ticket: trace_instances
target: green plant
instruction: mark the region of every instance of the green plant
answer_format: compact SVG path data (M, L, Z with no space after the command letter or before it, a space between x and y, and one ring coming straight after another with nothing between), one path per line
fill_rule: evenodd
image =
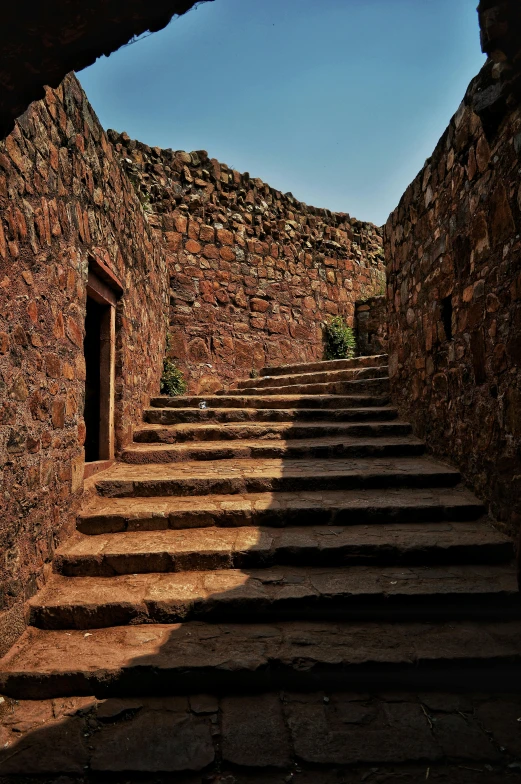
M182 372L171 359L165 357L163 364L163 370L161 378L161 394L165 394L171 397L183 395L186 390L187 386Z
M356 353L356 340L353 330L345 322L341 316L334 316L325 324L324 335L324 356L325 360L353 358Z
M160 383L160 390L161 394L166 394L171 397L183 395L187 388L182 371L176 365L174 361L167 356L163 360L163 370ZM167 354L171 347L171 336L167 333L166 344L166 348Z

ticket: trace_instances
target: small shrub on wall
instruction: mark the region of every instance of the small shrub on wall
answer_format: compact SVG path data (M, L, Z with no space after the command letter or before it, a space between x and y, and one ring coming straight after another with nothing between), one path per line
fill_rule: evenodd
M165 394L171 397L183 395L187 389L187 385L182 372L170 358L164 357L163 370L161 378L160 390L161 394ZM168 334L167 339L167 352L170 348L170 337Z
M356 353L356 339L353 330L345 322L341 316L334 316L326 323L324 331L324 360L347 359L354 357Z
M181 371L171 359L164 358L163 371L161 378L161 394L165 394L171 397L182 395L186 391L187 385Z

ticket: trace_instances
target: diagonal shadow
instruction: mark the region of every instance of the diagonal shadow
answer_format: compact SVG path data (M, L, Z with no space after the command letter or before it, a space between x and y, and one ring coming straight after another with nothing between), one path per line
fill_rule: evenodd
M421 689L427 686L462 692L477 680L482 659L475 656L477 639L483 649L492 642L477 624L468 623L468 650L450 679L442 672L437 681L426 653L440 642L450 648L451 627L421 629L419 625L430 599L411 595L405 607L387 591L383 602L373 596L380 584L361 594L335 593L336 568L355 565L364 579L376 562L381 570L394 569L386 578L413 575L419 555L405 552L397 564L395 551L376 553L378 541L357 547L350 536L353 524L411 525L414 510L403 510L390 520L388 508L348 511L330 505L338 485L323 480L324 507L302 514L302 506L280 505L281 491L264 492L249 520L236 515L234 535L243 537L230 562L230 551L202 554L197 567L205 570L201 581L195 585L186 580L189 561L154 558L138 566L142 575L158 575L139 605L130 603L119 615L111 608L105 616L75 614L65 632L47 630L44 648L34 652L41 676L37 682L22 672L10 678L5 692L41 701L17 704L8 698L3 704L3 733L0 737L0 775L56 772L79 775L90 769L126 770L121 748L132 771L179 770L186 766L210 770L218 756L223 706L215 698L258 693L343 691L368 692ZM301 425L295 420L285 433L286 457L277 458L281 483L296 472L291 448L302 435ZM346 457L333 445L310 447L310 464L325 458L338 465ZM132 559L111 560L106 577L125 569L121 583L131 580ZM504 669L493 685L509 690L518 677L513 668ZM318 547L316 537L305 535L314 526L324 526L323 536L335 543ZM387 730L397 760L402 743L402 729ZM266 540L274 534L285 536L285 543L271 551ZM298 495L303 503L319 491L300 488ZM30 628L18 650L32 643L34 632ZM265 753L278 746L269 732ZM433 510L430 522L437 522L446 512ZM453 617L459 619L463 608L452 605ZM479 618L487 617L486 603L479 607ZM292 751L280 757L289 766ZM489 609L489 618L496 618L496 605ZM338 547L338 537L344 537L345 546ZM361 500L370 484L359 490ZM393 495L392 485L381 492ZM389 654L400 649L401 659ZM276 434L266 430L268 442ZM420 561L430 558L423 550ZM349 460L363 460L354 453Z

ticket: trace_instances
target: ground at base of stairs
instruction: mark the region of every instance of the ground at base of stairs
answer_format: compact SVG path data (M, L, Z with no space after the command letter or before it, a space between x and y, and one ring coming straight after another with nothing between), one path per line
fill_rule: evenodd
M80 777L73 776L43 777L3 777L0 772L0 784L365 784L422 784L426 781L437 784L516 784L521 781L521 774L519 770L493 766L473 767L462 765L429 765L358 767L350 769L340 768L332 768L327 771L322 771L297 763L293 768L283 772L257 773L247 773L228 770L215 774L197 775L168 775L136 777L127 774L106 776L102 774L88 775Z
M430 780L455 784L519 780L521 752L521 696L460 695L436 693L379 695L319 692L303 694L285 692L220 698L209 695L99 700L89 697L17 702L6 698L0 705L0 783L33 781L63 784L86 782L129 782L128 773L140 781L185 784L257 784L292 782L300 784L347 784L357 781L379 782L390 781L410 784Z

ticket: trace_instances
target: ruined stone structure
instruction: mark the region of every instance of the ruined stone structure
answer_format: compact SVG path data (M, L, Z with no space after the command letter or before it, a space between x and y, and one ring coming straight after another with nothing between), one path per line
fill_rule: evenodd
M384 290L385 277L381 234L375 226L328 210L309 207L288 194L281 194L260 180L237 172L200 151L189 153L153 148L109 131L115 149L146 210L147 219L167 248L170 280L172 356L186 374L191 393L213 393L240 375L270 363L316 361L323 356L322 325L329 316L341 314L352 327L354 323L355 301Z
M407 191L385 229L391 385L384 356L263 368L253 379L243 358L251 350L254 367L273 357L271 344L289 339L307 360L306 337L318 333L320 307L353 318L364 348L387 339L377 287L382 275L378 232L372 227L306 207L202 155L157 150L104 134L74 77L26 112L0 150L0 289L2 300L0 331L2 493L7 503L0 526L3 586L0 651L6 650L23 627L22 604L25 597L29 627L0 665L0 776L52 776L52 781L96 782L106 774L125 778L182 774L183 784L243 784L274 779L325 784L395 778L408 784L430 779L451 784L499 784L518 773L521 613L510 538L492 526L486 503L509 534L519 529L520 292L521 6L517 0L481 0L482 47L492 58L472 85L431 159ZM104 2L83 7L57 0L25 30L13 5L0 36L3 122L71 61L82 64L194 3ZM174 351L205 397L156 398L167 327L175 333ZM91 444L82 412L92 411L90 372L96 363L111 404L102 412L107 444ZM309 308L300 292L304 276L318 282ZM346 261L359 267L362 284L349 290ZM25 56L24 41L39 39L45 49L33 58ZM233 376L244 375L226 394L208 394ZM82 497L85 439L92 461Z
M6 306L0 317L0 370L4 393L0 410L0 448L6 509L0 536L5 558L1 565L0 650L5 651L24 627L22 605L42 585L56 546L70 533L79 507L85 466L113 456L128 443L150 396L158 393L167 332L173 337L171 353L185 370L192 389L208 392L272 358L317 359L322 357L321 323L327 315L342 312L352 323L355 299L382 285L383 265L381 238L373 226L304 206L297 202L197 154L160 152L111 134L115 147L100 126L76 78L70 75L61 86L28 109L0 148L0 286ZM101 410L88 411L93 394L88 377L92 361L102 379L107 378L105 422L88 427L89 418L105 418ZM89 334L97 329L104 349L91 344ZM113 321L100 326L104 306Z
M431 449L461 468L469 484L490 504L495 515L513 535L521 526L521 194L520 179L521 143L521 63L497 54L498 62L489 61L470 86L464 100L431 157L406 192L397 210L390 217L385 230L388 282L391 379L403 415L411 418L417 433L428 440Z
M13 133L0 146L0 286L2 305L0 316L0 433L2 516L0 531L0 549L3 555L0 565L0 650L6 650L23 628L22 605L43 583L45 566L52 558L55 547L73 528L83 488L85 424L84 418L85 380L84 336L89 268L105 278L116 294L114 424L116 447L120 448L131 438L133 425L140 420L142 407L158 389L166 336L167 279L165 254L148 225L139 202L77 80L71 75L57 91L48 91L45 100L36 103L20 118Z

